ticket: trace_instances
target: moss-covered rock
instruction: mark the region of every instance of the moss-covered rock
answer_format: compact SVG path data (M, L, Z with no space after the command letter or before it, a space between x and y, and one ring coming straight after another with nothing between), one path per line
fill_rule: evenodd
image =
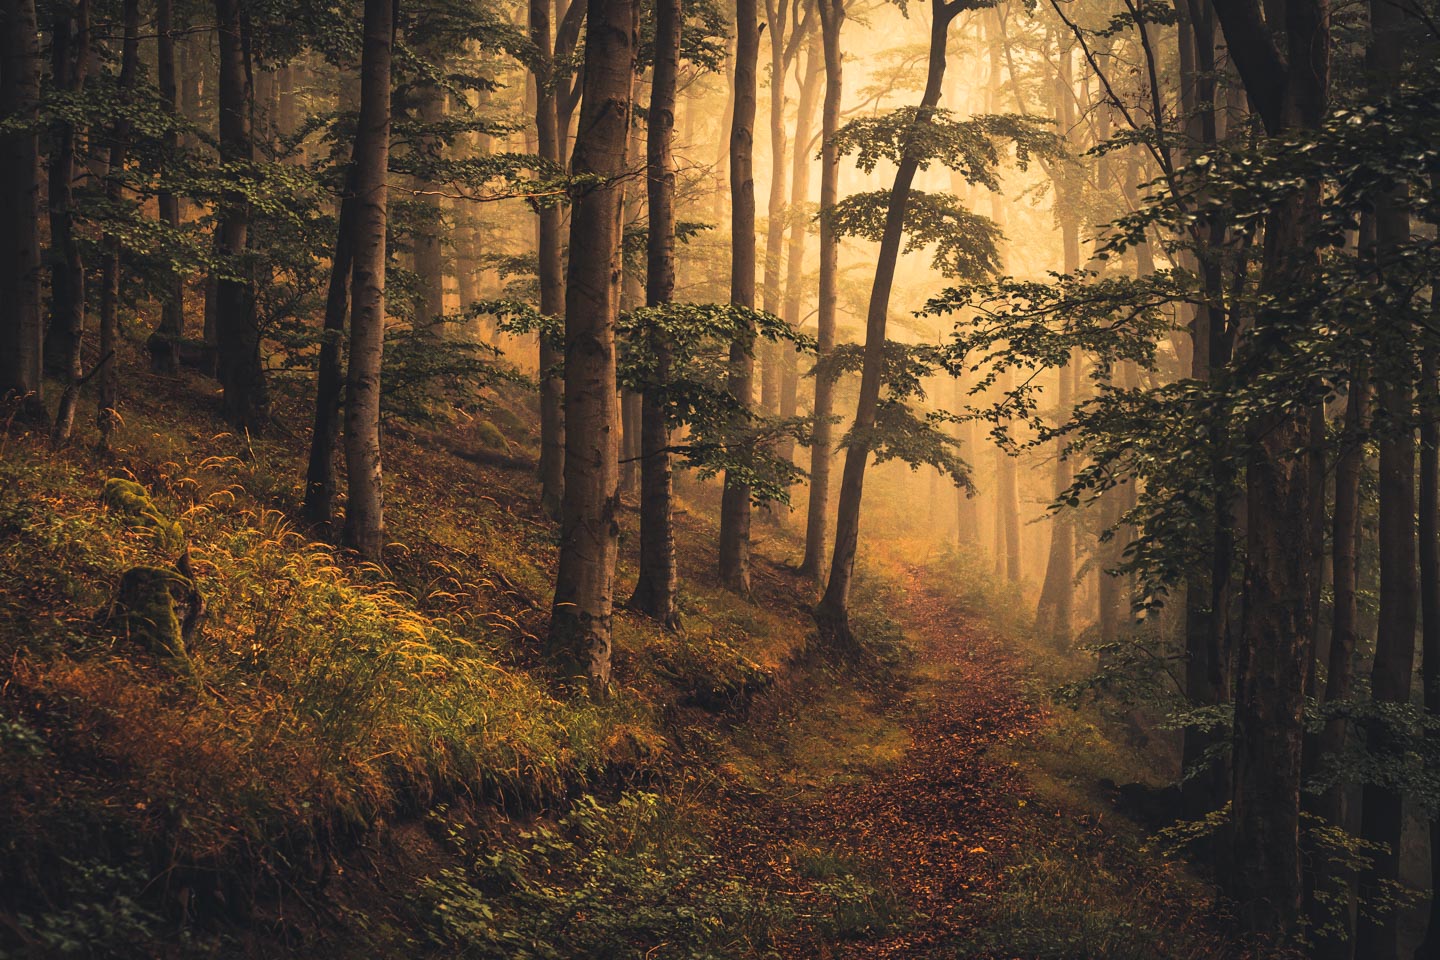
M161 548L173 552L182 548L184 544L183 530L179 522L169 519L156 506L143 486L126 478L110 478L105 482L101 496L102 503L109 509L125 518L133 526L150 530Z
M482 420L475 424L475 435L480 444L486 449L502 451L508 453L510 449L510 445L502 432L492 421Z
M186 654L180 619L177 609L176 592L189 592L190 587L177 572L158 567L138 566L125 571L121 577L112 611L112 620L129 639L140 643L153 652L184 659Z

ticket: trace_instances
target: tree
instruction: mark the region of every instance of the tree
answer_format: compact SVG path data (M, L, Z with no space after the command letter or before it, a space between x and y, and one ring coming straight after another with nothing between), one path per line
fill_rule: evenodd
M351 301L349 356L345 388L345 450L349 491L343 542L368 559L379 559L383 545L384 524L380 414L382 358L385 328L385 292L388 204L387 179L390 139L391 67L395 25L394 0L365 0L359 117L353 146L354 182Z
M78 235L74 192L78 127L72 118L60 117L52 126L52 143L48 160L48 198L50 233L50 322L47 334L47 353L56 360L63 360L62 371L69 381L59 403L52 431L52 442L59 444L69 440L84 373L81 353L86 303L85 268ZM82 92L90 59L90 9L88 0L79 0L71 6L57 9L52 29L52 81L57 92L76 98Z
M180 271L175 270L162 304L161 320L148 343L153 370L160 373L175 374L179 368L179 345L185 334L184 279ZM178 116L175 46L173 19L174 0L156 0L157 76L159 92L164 109L173 116ZM157 199L159 217L171 230L178 231L181 223L179 201L175 190L163 188ZM166 152L175 153L180 139L174 132L166 132L162 145Z
M216 229L216 251L224 266L216 281L215 322L219 353L218 362L226 418L237 430L256 430L268 419L268 403L256 310L253 266L247 259L250 213L248 197L238 185L225 190ZM228 182L237 184L246 167L255 160L250 118L253 111L250 53L249 18L244 14L240 0L215 0L219 55L218 111L220 160L229 175Z
M817 319L817 365L825 363L834 349L838 290L839 237L831 213L838 199L839 151L837 137L843 88L843 60L840 48L840 37L845 17L844 0L817 0L821 23L825 74L825 86L822 109L822 146L821 151L819 285ZM822 576L828 519L829 481L833 451L832 394L834 381L817 375L813 406L814 431L811 447L811 464L804 554L800 569L818 580Z
M610 680L614 566L618 547L618 424L615 340L625 163L632 108L631 99L637 49L637 10L633 0L593 0L589 7L580 120L572 158L572 174L581 179L572 195L570 249L565 308L565 462L559 559L548 643L550 654L561 676L586 680L593 695L602 695Z
M41 261L38 225L40 213L40 180L37 123L39 106L40 70L37 15L34 0L6 0L0 10L3 20L0 31L0 117L9 123L0 134L0 244L0 303L5 304L0 325L0 398L16 399L32 410L38 410L42 392L43 326L41 316Z
M965 10L978 8L968 0L931 0L932 20L926 85L919 107L902 115L901 122L888 129L876 124L877 141L893 152L897 167L888 203L867 316L865 355L857 409L843 472L833 553L826 590L814 613L823 633L845 644L851 641L848 622L850 590L858 538L860 509L866 465L871 450L884 370L889 303L913 180L926 155L923 144L930 133L943 86L949 25Z
M1233 808L1235 890L1245 928L1258 935L1283 941L1294 933L1300 918L1302 886L1299 847L1299 817L1304 694L1314 632L1307 600L1317 560L1297 532L1308 528L1313 504L1303 462L1293 454L1311 442L1309 411L1271 410L1247 423L1245 589L1235 672ZM1319 128L1328 104L1330 35L1328 0L1290 0L1283 24L1266 25L1260 0L1214 0L1234 64L1268 137ZM1275 362L1306 317L1287 314L1289 296L1316 268L1319 185L1314 179L1276 201L1267 212L1261 267L1263 291L1271 294L1270 306L1259 309L1241 361L1256 376Z
M756 106L757 68L760 32L755 0L738 0L736 10L736 43L733 117L730 134L731 238L731 304L745 308L754 308L756 253L753 166L753 136ZM722 497L719 539L719 577L724 586L744 596L750 592L750 558L751 492L738 471L726 471ZM729 390L747 410L753 403L753 331L742 331L730 349Z
M648 211L646 305L653 308L671 302L675 286L675 203L676 173L672 142L684 15L682 0L657 0L655 11L654 61L647 133L647 189ZM674 540L669 418L663 396L655 390L641 394L641 440L640 445L641 493L639 577L629 605L672 629L679 626L676 608L677 574ZM651 335L644 347L654 354L657 382L664 384L670 376L670 347L664 335Z

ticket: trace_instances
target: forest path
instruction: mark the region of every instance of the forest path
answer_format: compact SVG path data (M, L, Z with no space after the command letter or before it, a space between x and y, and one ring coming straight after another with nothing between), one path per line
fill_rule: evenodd
M889 708L908 733L909 745L896 760L867 769L859 777L791 798L774 800L763 816L770 826L769 854L752 848L741 856L759 866L756 853L792 886L799 878L779 866L796 858L774 856L776 837L788 837L868 867L873 884L895 898L894 909L908 917L880 931L857 929L824 918L810 924L806 941L781 948L784 956L850 958L953 957L975 928L985 892L1002 881L1004 868L1043 813L1030 803L1022 770L996 747L1033 734L1042 722L1042 709L1021 690L1022 664L980 623L926 585L923 572L910 568L906 574L904 607L886 612L900 623L917 656L904 677L910 687Z

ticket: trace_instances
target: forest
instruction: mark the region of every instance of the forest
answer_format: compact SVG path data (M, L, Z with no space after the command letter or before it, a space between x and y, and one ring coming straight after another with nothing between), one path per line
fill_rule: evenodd
M1440 7L1428 0L83 0L0 0L0 959L233 957L674 960L885 958L1004 960L1440 960L1440 257Z

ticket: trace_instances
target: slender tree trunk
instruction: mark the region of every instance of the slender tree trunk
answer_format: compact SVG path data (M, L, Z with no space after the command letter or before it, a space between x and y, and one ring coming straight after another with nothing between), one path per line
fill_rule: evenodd
M46 358L63 359L67 385L61 397L51 434L52 442L58 445L69 440L84 373L81 352L86 304L85 269L75 227L74 189L77 130L72 122L61 120L52 125L52 143L48 166L48 191L51 287L50 324L46 342ZM83 89L89 61L90 11L88 0L77 0L73 7L56 12L52 34L52 81L57 89L76 95Z
M576 191L571 211L570 258L565 307L565 408L567 420L561 542L549 640L550 653L563 677L587 679L593 696L604 695L610 675L614 567L618 545L618 430L614 331L621 246L625 170L637 45L637 8L633 0L590 0L580 119L572 160L574 174L594 176L599 182Z
M808 199L813 153L811 132L824 59L818 38L812 33L808 46L805 71L800 86L795 129L795 145L792 151L791 200L786 216L789 232L786 256L786 275L782 317L792 330L800 327L804 292L804 271L809 219L805 214L805 205ZM779 414L786 419L798 414L799 355L791 344L776 344L779 355ZM791 438L783 441L780 448L781 459L793 462L795 441Z
M19 399L28 412L43 416L42 395L43 324L41 311L40 180L38 137L34 127L38 116L41 68L35 0L2 0L0 10L0 116L19 125L0 133L0 302L6 306L0 313L0 399Z
M770 133L771 170L767 209L767 226L761 302L765 311L776 315L780 313L782 300L781 281L784 251L787 135L785 112L787 99L785 90L788 71L787 40L787 4L781 0L764 0L771 54L769 125ZM769 416L778 412L780 387L779 344L766 342L758 345L761 369L760 410Z
M356 169L352 158L339 208L336 240L332 258L321 343L318 354L316 400L302 511L305 521L329 538L333 534L334 504L336 490L335 453L341 426L341 402L345 386L345 335L353 268L356 207Z
M119 237L108 234L101 239L104 249L99 332L101 361L99 370L97 422L101 448L108 448L112 431L117 419L116 409L119 389L118 365L119 309L121 278L121 242ZM122 7L123 32L121 67L116 94L122 104L128 102L134 87L139 66L139 0L124 0ZM107 198L113 204L120 203L131 129L131 122L123 115L112 124L109 162L110 178L106 185Z
M753 135L756 106L757 67L760 32L755 0L737 0L736 25L735 105L730 139L731 227L731 303L752 309L755 302L755 203L753 173ZM750 589L750 555L751 491L748 485L727 470L722 497L719 542L719 578L725 587L746 596ZM737 336L730 346L728 384L729 390L747 410L753 405L754 356L751 330ZM733 426L746 430L750 424L742 419Z
M441 198L428 181L421 178L415 185L420 194L417 199L423 212L414 243L414 265L420 284L420 294L415 328L428 330L437 337L445 335L440 322L445 314L444 297L445 258L442 243L444 220ZM419 92L418 121L432 128L443 121L446 115L446 94L442 89L427 87ZM444 144L436 134L428 132L421 137L417 150L428 159L438 159Z
M543 335L539 339L539 372L541 435L539 468L542 506L550 516L559 518L564 483L565 433L563 408L564 386L559 371L563 358L551 339ZM530 34L541 58L535 77L536 89L535 113L539 153L542 158L563 167L565 160L562 150L553 77L551 13L552 0L529 0ZM538 213L538 270L541 313L549 317L560 317L565 309L564 266L562 250L562 212L558 206L541 207Z
M874 427L884 371L884 359L889 305L911 186L919 165L918 132L911 132L897 169L881 242L869 306L860 390L852 436L866 437ZM860 511L865 471L871 448L862 440L848 446L842 478L835 541L827 588L814 613L822 631L843 646L853 642L848 625L849 599L858 540ZM963 7L932 0L932 20L927 81L915 123L917 127L929 122L931 112L939 104L944 76L949 25Z
M379 560L384 543L380 401L384 330L388 205L387 175L390 143L391 64L395 28L393 0L365 0L359 116L352 156L355 189L353 217L351 315L344 416L348 495L343 542L367 559Z
M248 241L250 213L246 198L239 191L227 191L221 202L216 232L217 252L233 274L216 278L215 323L219 351L218 366L223 390L225 418L238 430L257 430L269 416L256 310L253 268L244 262ZM250 80L248 28L240 0L215 0L219 43L219 143L221 163L244 164L253 161L254 147L250 124L253 96Z
M817 366L821 371L834 349L838 291L838 264L839 238L826 212L832 210L838 199L839 152L834 140L839 127L843 82L840 37L845 17L844 0L817 0L821 20L826 89L823 96L820 201L820 247L817 325ZM833 443L832 406L834 380L817 372L813 407L814 431L812 443L805 545L801 571L819 580L823 575Z
M179 345L184 336L184 276L177 271L168 280L161 307L161 316L158 326L147 343L153 371L174 375L179 369ZM173 0L156 0L157 80L163 108L172 115L178 115L175 46L173 30ZM181 223L179 198L172 190L166 189L157 194L159 219L173 230L178 230ZM178 150L178 136L167 132L161 144L166 152Z
M647 135L647 181L649 230L647 240L647 305L660 306L672 301L675 284L675 195L677 174L673 152L674 118L683 23L683 0L657 0L655 7L655 52ZM639 578L629 605L674 630L679 624L676 607L677 573L673 529L673 485L669 446L669 423L663 393L653 387L642 396L640 553ZM647 345L655 357L657 388L667 383L670 373L671 350L663 335L650 334Z

